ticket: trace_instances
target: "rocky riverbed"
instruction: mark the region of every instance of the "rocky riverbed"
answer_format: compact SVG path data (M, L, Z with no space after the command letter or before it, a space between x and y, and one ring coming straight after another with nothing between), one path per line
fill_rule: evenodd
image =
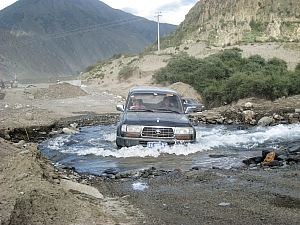
M35 142L61 132L75 122L81 125L85 125L115 122L118 118L114 106L123 98L103 91L87 89L87 94L73 98L59 98L33 99L22 89L9 89L6 94L5 99L1 100L0 147L0 224L298 224L300 220L299 211L300 206L299 189L300 184L299 173L299 164L295 163L284 167L259 166L261 162L257 162L252 166L246 166L241 168L223 169L216 168L206 169L195 167L185 170L174 168L170 170L161 170L154 168L120 174L109 171L114 177L79 174L71 168L57 168L46 158L42 156ZM255 125L265 116L273 119L270 124L299 122L298 111L300 102L298 95L273 102L253 99L246 99L235 104L204 112L191 115L195 123L228 123L230 119L235 123L247 123ZM251 119L246 119L244 111L253 111ZM53 104L63 104L64 107L53 108Z

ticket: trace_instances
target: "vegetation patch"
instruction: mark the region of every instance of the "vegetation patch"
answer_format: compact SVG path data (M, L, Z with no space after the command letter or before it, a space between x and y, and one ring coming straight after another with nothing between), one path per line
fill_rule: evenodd
M94 64L89 66L83 71L86 72L90 72L96 68L97 66L97 64Z
M249 97L257 97L272 100L285 96L300 94L300 65L299 63L294 71L288 71L286 62L277 58L266 60L259 55L255 55L248 58L242 58L241 50L237 48L233 48L210 56L203 59L197 59L184 53L175 56L169 61L168 65L157 72L154 77L158 83L166 82L170 83L183 82L191 85L201 94L205 102L209 106L219 106L225 103L230 103L239 99Z
M249 25L250 25L252 32L259 33L261 33L265 31L267 27L268 23L264 22L257 21L253 20L251 20Z
M123 67L122 68L119 72L118 77L119 80L126 80L130 78L132 75L133 77L134 72L136 69L136 67L131 66L127 65Z

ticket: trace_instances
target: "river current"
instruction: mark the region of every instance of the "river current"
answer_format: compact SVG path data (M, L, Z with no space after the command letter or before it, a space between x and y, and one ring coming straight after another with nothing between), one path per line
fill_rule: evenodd
M292 125L280 125L269 127L246 127L215 125L200 125L195 127L197 131L197 139L196 143L185 145L175 145L170 147L158 148L150 148L139 146L117 149L115 144L116 130L116 125L103 125L88 127L82 127L79 133L72 135L63 134L45 141L38 146L43 153L59 167L67 166L73 167L80 172L95 174L100 175L108 168L113 168L119 171L148 168L153 166L159 169L189 169L194 166L202 168L210 168L215 167L223 169L228 169L241 166L243 159L256 156L260 156L262 150L269 150L283 148L287 148L291 146L300 144L300 124L294 124Z

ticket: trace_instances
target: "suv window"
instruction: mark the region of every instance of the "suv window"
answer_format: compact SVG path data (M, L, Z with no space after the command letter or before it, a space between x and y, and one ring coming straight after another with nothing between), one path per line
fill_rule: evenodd
M182 107L180 99L177 95L172 94L152 93L132 93L129 97L127 102L126 109L130 111L143 110L168 112L170 111L175 112L182 113Z

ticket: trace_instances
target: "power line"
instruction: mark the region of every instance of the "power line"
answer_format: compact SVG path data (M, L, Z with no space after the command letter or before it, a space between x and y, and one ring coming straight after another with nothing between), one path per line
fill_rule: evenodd
M72 34L75 34L80 33L93 31L99 29L109 28L122 25L125 24L136 22L143 20L145 19L143 18L137 18L133 19L130 19L115 21L108 23L97 24L86 27L78 28L59 33L48 35L47 35L49 39L55 38L54 39L68 36Z
M97 24L85 27L78 28L62 32L53 34L46 35L42 35L40 36L44 39L42 40L47 40L63 38L74 34L84 33L94 31L100 29L105 29L122 25L131 23L138 22L146 19L142 18L135 18L133 19L129 19L117 20L112 22L106 23ZM21 43L23 44L30 44L34 42L34 40L27 40L23 42ZM3 46L5 45L0 45L0 47Z

